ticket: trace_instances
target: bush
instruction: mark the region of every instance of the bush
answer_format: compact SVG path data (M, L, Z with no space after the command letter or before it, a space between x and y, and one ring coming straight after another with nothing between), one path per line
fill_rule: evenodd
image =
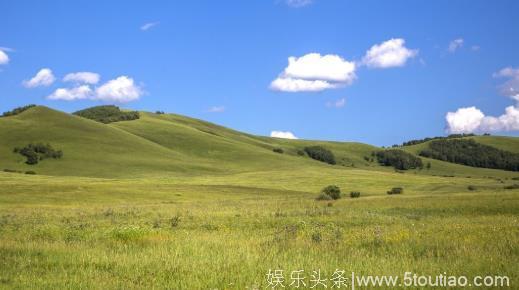
M323 193L322 193L317 196L316 200L321 201L326 201L333 200L332 197L327 194Z
M119 107L112 105L105 105L103 106L97 106L74 112L73 114L81 117L97 121L103 123L109 123L121 121L126 121L138 119L140 118L139 112L135 111L121 111Z
M329 185L321 190L321 193L325 194L329 196L333 199L336 200L341 198L341 192L339 187L334 185Z
M299 156L305 156L305 152L303 150L299 149L298 148L297 153Z
M506 151L486 145L481 144L471 139L453 139L451 140L443 139L430 142L428 148L421 151L419 154L421 156L463 165L475 167L498 169L513 171L519 171L519 154Z
M396 149L391 149L387 150L379 151L376 154L377 159L380 164L386 166L393 166L395 169L404 170L419 168L423 168L423 164L421 158L415 156L402 150Z
M395 187L393 188L389 191L387 191L387 194L391 195L394 194L402 194L403 192L403 188L399 187Z
M165 114L164 111L156 111L155 114Z
M470 191L475 191L477 189L476 186L472 185L470 185L466 188Z
M519 189L519 184L512 184L514 185L509 185L504 187L504 189Z
M26 146L21 148L16 147L13 151L14 153L18 153L27 158L26 164L33 165L37 164L41 160L49 158L58 159L63 156L63 152L60 150L56 150L49 144L38 143L34 144L31 143Z
M284 152L285 151L281 148L275 148L274 147L273 152L283 154Z
M333 165L337 164L336 163L334 154L329 150L320 146L311 146L309 147L305 147L304 150L309 157L313 159Z
M26 110L36 106L37 105L31 104L26 106L16 108L10 111L4 112L1 117L5 117L12 116L19 114Z
M36 175L36 172L34 171L25 171L25 174L34 175Z
M353 198L359 198L360 196L360 192L355 191L351 191L353 192L350 192L350 197Z
M19 173L21 172L16 170L10 169L5 169L2 171L10 173Z

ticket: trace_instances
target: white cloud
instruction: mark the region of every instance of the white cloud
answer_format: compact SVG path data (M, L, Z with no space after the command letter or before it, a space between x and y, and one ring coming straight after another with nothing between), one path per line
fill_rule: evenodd
M0 51L0 65L4 65L8 63L9 61L9 57L1 48Z
M219 113L224 112L226 108L224 107L226 106L214 106L210 108L206 111L208 112L213 113Z
M399 67L405 65L408 59L415 57L418 53L418 50L405 48L405 39L397 38L399 39L391 39L380 44L373 45L366 53L363 59L362 63L369 67L378 68L382 68Z
M326 103L326 106L329 107L340 108L344 107L345 103L345 98L342 98L335 101L331 101Z
M505 78L509 79L503 84L499 86L501 94L509 97L519 102L519 68L508 67L501 69L498 73L494 73L494 77L498 78L500 77Z
M322 56L318 53L310 53L298 58L292 56L288 58L288 65L284 70L282 74L271 83L270 88L274 90L289 92L296 92L307 91L314 92L328 89L337 88L342 86L351 84L356 78L355 71L356 67L354 62L350 62L337 55L324 55Z
M72 82L81 83L92 84L96 84L99 82L100 76L99 74L90 72L77 72L75 73L70 73L66 75L63 79L64 82Z
M289 57L288 60L289 64L285 69L283 75L284 77L310 80L316 80L314 79L339 82L350 83L355 79L355 62L349 62L337 55L324 55L322 56L318 53L310 53L300 57Z
M271 137L279 138L290 139L298 139L292 132L286 131L271 131L270 136Z
M475 107L461 108L454 112L448 112L446 116L447 126L447 131L451 133L491 132L494 131L515 131L519 130L519 107L515 106L509 106L505 109L505 113L498 117L486 116L480 110Z
M81 85L83 86L75 87L70 89L66 88L59 88L50 95L47 98L51 100L63 100L70 101L75 100L92 98L93 96L93 92L91 88L87 85Z
M147 23L141 26L140 28L142 31L146 31L159 24L159 22L149 22L151 23Z
M141 88L138 85L134 84L134 80L132 78L125 76L120 76L117 78L109 81L104 84L96 89L96 93L94 99L106 101L121 102L126 102L133 101L139 99L143 92Z
M285 2L288 6L296 8L303 7L309 5L313 3L313 0L286 0Z
M487 116L480 110L475 107L461 108L454 112L448 112L446 116L447 126L447 131L453 133L480 132L503 131L519 131L519 69L507 67L494 74L494 77L502 77L510 79L500 86L501 93L511 98L516 102L515 106L509 106L505 108L505 113L497 117L491 116Z
M32 88L40 86L48 86L52 84L55 80L55 78L52 72L49 68L43 68L32 78L23 82L23 85L28 88Z
M286 92L312 92L323 91L323 90L336 88L340 85L337 84L333 84L327 81L319 80L309 80L299 79L285 78L279 77L273 81L270 86L271 89L274 90Z
M448 50L450 53L454 53L455 51L463 46L464 42L465 41L461 38L458 38L458 39L453 40L449 43Z
M471 45L471 50L474 51L479 51L480 50L480 46L478 45L473 45L472 47Z
M143 92L141 88L135 84L132 78L125 76L121 76L111 80L96 88L95 89L86 84L80 85L70 88L60 88L56 90L50 95L47 98L51 100L64 100L69 101L85 99L122 103L132 101L139 99ZM96 79L90 78L78 78L77 80L81 82L92 82ZM70 81L77 79L75 78L71 78Z

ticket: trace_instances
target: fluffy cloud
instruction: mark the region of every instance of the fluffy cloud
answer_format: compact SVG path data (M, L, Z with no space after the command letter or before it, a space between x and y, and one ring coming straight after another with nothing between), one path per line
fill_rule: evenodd
M9 56L4 51L0 49L0 65L3 65L8 63L9 61Z
M461 108L454 112L448 112L446 116L447 126L447 131L453 133L483 132L500 131L519 131L519 69L507 67L494 74L494 77L504 77L510 79L500 86L501 93L511 98L516 102L515 106L509 106L505 108L505 113L497 117L491 116L487 116L480 110L475 107Z
M458 39L453 40L449 43L448 50L449 52L453 53L458 49L462 47L464 43L464 40L462 38L458 38Z
M326 105L328 107L336 108L340 108L344 107L345 103L345 98L342 98L332 102L327 102Z
M69 101L85 99L94 100L99 100L109 102L123 103L139 99L143 92L139 86L135 84L133 79L126 76L122 76L109 81L99 87L94 89L87 85L86 84L77 86L72 88L59 88L46 98L53 100L64 100ZM82 82L86 82L83 78ZM93 78L88 80L93 81Z
M72 82L90 84L96 84L99 82L100 76L99 74L90 72L78 72L74 73L70 73L66 75L63 79L64 82Z
M494 131L515 131L519 130L519 107L515 106L510 106L505 109L505 113L498 117L489 116L485 116L483 112L475 107L461 108L454 112L448 112L446 116L447 126L447 131L451 133L491 132Z
M313 3L313 0L286 0L285 2L288 6L296 8L303 7L309 5Z
M52 72L49 68L43 68L32 78L23 82L23 85L28 88L32 88L40 86L48 86L52 84L55 80L55 78Z
M319 80L307 80L301 79L283 78L279 77L271 83L270 88L274 90L288 92L311 92L324 91L322 90L337 88L338 86L337 84L333 84L327 81Z
M356 79L355 71L356 67L354 62L347 61L337 55L324 55L322 56L318 53L310 53L298 58L292 56L288 58L288 65L280 76L271 83L270 88L274 90L289 92L295 92L308 91L312 92L335 88L350 84Z
M405 65L408 59L415 57L418 53L418 50L410 49L406 48L404 39L399 38L397 39L391 39L380 44L373 45L366 53L363 59L362 63L369 67L376 68L382 68L399 67Z
M104 84L96 89L96 94L94 98L98 100L118 102L126 102L133 101L139 99L143 92L139 86L135 84L133 79L126 76L121 76L117 78L109 81Z
M270 137L282 138L287 139L298 139L292 132L286 131L273 131L270 133Z
M141 26L140 28L142 31L146 31L159 24L159 22L149 22L151 23L147 23Z
M219 113L224 112L226 108L224 107L226 106L214 106L210 108L207 111L207 112L212 113Z
M69 101L81 99L85 99L92 98L93 96L93 90L87 85L83 85L78 87L67 89L69 88L60 88L55 91L50 95L47 98L51 100L64 100Z
M507 67L494 74L494 77L499 78L499 77L504 78L509 78L506 82L500 86L500 91L503 95L508 96L517 101L519 101L519 68L513 69L515 68Z

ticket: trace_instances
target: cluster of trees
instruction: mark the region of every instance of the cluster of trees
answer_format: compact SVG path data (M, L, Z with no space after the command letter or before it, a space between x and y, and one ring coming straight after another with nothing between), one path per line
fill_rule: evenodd
M519 171L519 154L502 150L486 145L481 144L471 139L457 139L449 140L445 139L441 140L432 141L427 149L422 150L419 154L421 156L469 166L486 168L499 169L511 171Z
M404 190L403 189L402 187L395 187L391 189L392 190L387 191L387 194L391 195L396 194L402 194Z
M33 165L37 164L41 160L49 158L58 159L63 156L63 152L60 150L56 150L49 144L45 144L41 143L33 144L31 143L26 146L21 148L17 147L12 151L21 155L27 158L26 164Z
M451 134L446 137L429 137L422 139L411 140L406 142L402 142L402 146L409 146L427 142L429 141L436 140L448 139L459 138L476 136L475 134L471 133L467 134L463 133L464 134ZM486 133L483 135L487 136L491 134ZM392 146L395 147L395 145Z
M5 112L2 114L2 118L3 117L13 116L19 114L24 111L31 108L37 106L33 104L29 104L31 105L21 106L23 107L18 107L10 111Z
M414 169L418 168L419 169L423 169L423 163L421 158L415 156L409 153L402 150L396 149L385 150L376 152L375 154L379 163L385 166L392 166L396 169L403 170Z
M308 146L310 147L305 147L304 150L309 157L313 159L333 165L337 164L333 152L323 147L319 146Z
M274 147L273 152L283 154L284 152L285 151L281 148L275 148Z
M89 108L75 112L72 114L82 117L94 120L103 123L109 123L121 121L135 120L140 118L139 112L135 111L121 111L120 108L114 105L103 105Z
M163 111L158 110L154 113L157 114L165 114L165 112Z

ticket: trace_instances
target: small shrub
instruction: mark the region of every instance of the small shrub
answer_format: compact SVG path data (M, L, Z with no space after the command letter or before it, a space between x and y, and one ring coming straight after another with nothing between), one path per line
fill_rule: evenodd
M332 197L327 194L323 193L322 193L317 196L316 200L321 201L326 201L333 200Z
M2 171L6 172L11 173L19 173L19 171L11 169L5 169Z
M297 152L298 155L301 156L305 156L305 152L302 150L298 149Z
M275 148L274 147L273 152L283 154L284 152L285 151L281 148Z
M329 196L333 199L336 200L341 198L341 192L339 187L335 185L330 185L322 189L321 193L323 193Z
M403 188L399 187L395 187L393 188L389 191L387 191L387 194L391 194L389 195L396 194L402 194L403 192Z
M360 196L360 192L356 191L352 191L351 193L350 191L350 197L353 198L359 198Z
M333 165L337 164L336 163L335 157L333 153L329 150L320 146L312 146L308 147L305 147L304 150L308 156L315 160L316 160L327 163Z
M512 184L514 185L509 185L504 187L504 189L519 189L519 184Z
M36 175L36 172L34 171L25 171L25 174L34 175Z
M181 220L180 216L177 215L177 216L172 217L169 222L170 222L170 226L173 228L177 227L179 224Z
M477 189L476 186L472 185L470 185L466 188L470 191L475 191Z
M313 242L320 243L322 240L322 236L320 232L314 232L311 237Z

